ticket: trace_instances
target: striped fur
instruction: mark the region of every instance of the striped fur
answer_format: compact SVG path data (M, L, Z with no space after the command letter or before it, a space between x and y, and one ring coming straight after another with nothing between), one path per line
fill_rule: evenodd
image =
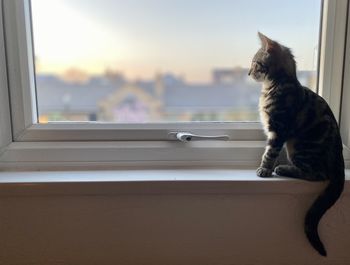
M296 76L296 66L294 58L289 49L259 33L262 46L254 57L249 73L256 81L263 82L263 86L259 103L260 116L267 138L267 145L260 166L257 170L257 175L261 177L271 177L273 172L277 175L313 181L329 181L329 185L317 199L308 211L305 218L305 233L310 243L321 255L326 256L326 251L318 235L318 224L323 215L338 199L343 191L344 181L344 162L342 152L342 143L337 123L330 108L324 99L299 83ZM281 150L285 145L290 164L275 166L275 162Z

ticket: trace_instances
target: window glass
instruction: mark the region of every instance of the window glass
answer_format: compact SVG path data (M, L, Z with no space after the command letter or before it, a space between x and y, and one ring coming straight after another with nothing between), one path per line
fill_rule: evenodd
M247 74L252 57L260 45L257 35L258 30L270 37L292 48L298 65L298 75L303 85L316 89L321 0L265 0L208 0L49 0L31 0L39 122L44 123L56 121L90 121L124 123L182 122L201 121L258 121L258 101L261 85L250 79Z

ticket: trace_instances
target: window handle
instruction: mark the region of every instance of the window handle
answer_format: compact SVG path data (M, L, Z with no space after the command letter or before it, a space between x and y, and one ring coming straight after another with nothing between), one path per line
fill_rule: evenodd
M229 140L229 136L225 135L212 136L198 135L187 132L179 132L177 133L171 133L169 134L181 142L200 141L206 141L204 140L211 141L209 140L214 141L212 140L219 141L227 141Z

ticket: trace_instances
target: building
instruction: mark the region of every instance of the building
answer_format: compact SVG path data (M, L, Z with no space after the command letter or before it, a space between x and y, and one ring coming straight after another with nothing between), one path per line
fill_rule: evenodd
M240 68L232 69L213 69L213 82L203 83L190 83L171 74L157 74L153 80L147 80L132 82L127 81L121 74L108 72L104 75L92 77L86 82L68 82L54 76L44 75L37 75L37 86L40 122L55 121L93 121L127 123L191 121L253 121L258 119L258 99L260 94L261 84L251 81L247 74L247 69ZM309 86L315 79L313 72L304 71L299 72L301 81Z

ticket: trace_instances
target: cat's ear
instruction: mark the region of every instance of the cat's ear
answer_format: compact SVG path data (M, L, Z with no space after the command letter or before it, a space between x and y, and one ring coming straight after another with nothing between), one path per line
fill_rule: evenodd
M270 39L262 33L258 32L258 35L261 41L262 47L266 52L271 53L276 51L280 49L280 45L276 42Z

